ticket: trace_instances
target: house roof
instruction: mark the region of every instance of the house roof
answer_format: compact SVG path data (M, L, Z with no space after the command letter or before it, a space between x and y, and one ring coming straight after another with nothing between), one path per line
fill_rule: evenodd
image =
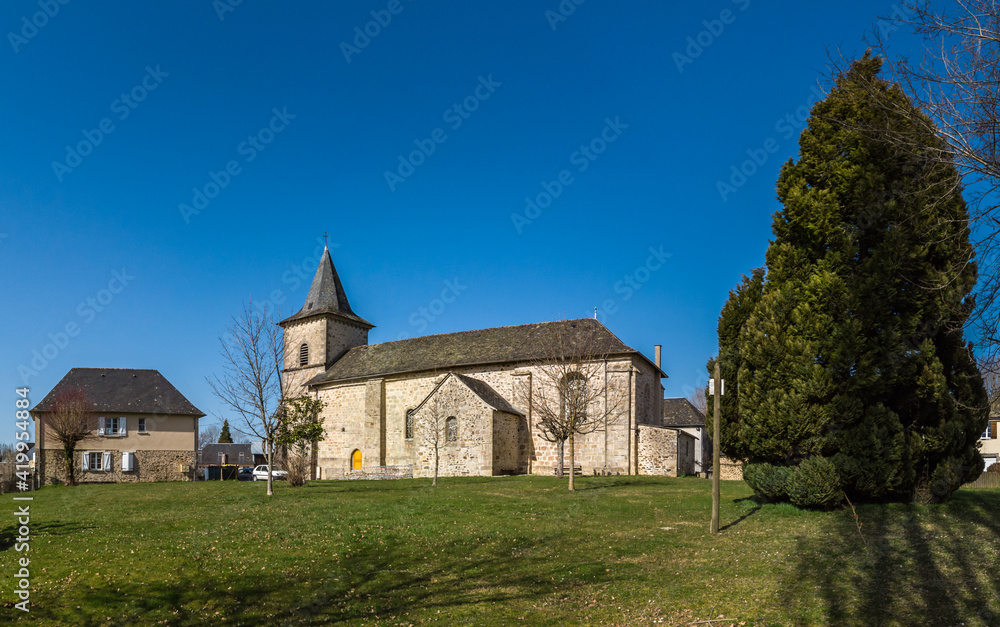
M63 391L75 388L80 389L93 403L93 411L99 412L142 413L164 415L183 415L198 417L206 415L191 404L157 369L72 368L56 385L31 411L44 412L52 411L56 397Z
M253 455L250 444L224 443L206 444L201 451L201 462L205 464L216 464L220 463L220 454L226 454L228 458L227 463L240 463L240 453L243 453L243 463L248 464L253 464Z
M664 398L662 405L662 426L681 427L705 426L705 416L685 398Z
M351 308L341 281L332 261L328 248L325 247L311 286L302 309L295 314L281 321L282 325L293 321L326 314L333 315L370 328L375 327L371 323L356 315Z
M493 328L427 336L352 348L326 371L309 381L309 385L411 372L442 370L451 370L457 367L501 363L538 361L555 357L591 357L633 354L649 361L644 355L626 345L597 320L589 318Z

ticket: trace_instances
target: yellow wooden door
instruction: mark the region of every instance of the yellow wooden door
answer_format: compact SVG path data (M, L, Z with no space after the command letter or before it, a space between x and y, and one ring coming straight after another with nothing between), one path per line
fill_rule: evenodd
M360 450L355 450L352 455L352 469L356 470L360 470L362 467L362 454Z

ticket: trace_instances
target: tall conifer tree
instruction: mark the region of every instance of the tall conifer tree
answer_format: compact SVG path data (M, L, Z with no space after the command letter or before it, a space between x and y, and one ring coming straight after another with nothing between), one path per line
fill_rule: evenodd
M785 164L776 185L783 208L774 215L774 239L766 254L767 270L760 299L740 329L738 347L738 445L731 446L754 464L792 467L786 492L797 502L825 505L842 489L853 499L906 500L924 488L934 500L945 500L964 482L976 477L984 465L975 445L986 419L986 393L962 330L971 309L976 270L969 238L968 215L956 169L930 156L940 150L937 138L908 120L919 113L899 89L878 78L882 61L867 54L839 77L827 98L816 104L801 136L799 161ZM911 136L908 150L881 140L885 128ZM730 341L720 318L720 351ZM822 501L810 501L806 492L823 492Z
M736 384L742 360L739 345L741 331L760 299L763 288L764 276L764 268L755 268L749 276L744 276L739 286L732 290L719 318L718 331L720 353L718 357L719 361L721 378L730 383L721 398L720 407L720 423L722 435L720 446L722 454L732 459L739 460L747 460L748 454L738 410L739 388ZM713 422L709 413L706 422L709 437L714 439ZM714 376L715 357L707 362L709 377ZM710 413L713 402L706 389L706 403Z
M233 443L233 440L227 418L224 423L220 432L218 443L227 443L225 444Z

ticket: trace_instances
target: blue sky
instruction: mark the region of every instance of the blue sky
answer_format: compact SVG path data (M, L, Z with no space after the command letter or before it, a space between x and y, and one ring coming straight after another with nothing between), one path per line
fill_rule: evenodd
M595 315L631 346L652 356L653 344L663 344L666 395L683 396L704 382L704 363L716 350L717 313L742 274L763 263L776 204L774 186L781 164L795 156L804 114L828 81L829 54L861 55L864 33L898 8L889 2L804 3L718 0L696 3L527 2L451 3L425 1L251 2L99 3L11 0L0 6L2 90L0 140L0 256L5 304L0 371L9 391L27 384L33 405L72 367L157 368L212 420L225 413L204 379L221 369L217 340L243 301L273 302L284 317L301 308L325 231L354 311L374 323L371 343L418 335ZM905 51L912 37L899 30L891 42Z

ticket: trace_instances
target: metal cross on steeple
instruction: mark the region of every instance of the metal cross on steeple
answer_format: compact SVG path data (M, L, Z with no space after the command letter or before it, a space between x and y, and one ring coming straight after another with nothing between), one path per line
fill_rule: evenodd
M325 245L328 249L328 235L326 231L325 230L323 237L325 244Z

